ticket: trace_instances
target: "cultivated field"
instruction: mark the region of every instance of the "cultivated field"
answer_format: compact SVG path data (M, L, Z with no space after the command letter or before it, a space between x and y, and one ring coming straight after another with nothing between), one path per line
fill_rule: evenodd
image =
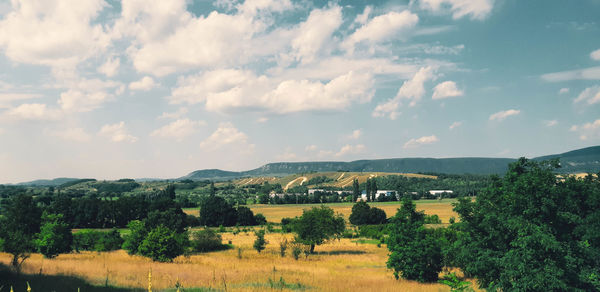
M287 217L293 217L302 215L302 211L322 204L293 204L271 205L257 204L247 206L256 214L261 213L266 217L268 222L280 223L282 218ZM442 200L419 200L415 201L418 210L422 210L429 215L437 214L444 224L449 222L450 217L458 218L458 216L452 209L452 204L457 199L444 199ZM394 216L402 204L399 202L376 202L368 204L384 210L388 217ZM347 221L352 209L353 203L329 203L324 205L331 208L337 213L341 213ZM195 208L193 209L183 209L186 213L198 216L199 209Z
M28 274L67 275L80 277L91 283L104 286L105 284L123 287L145 288L148 284L148 271L152 268L152 283L153 291L174 287L178 281L185 287L197 287L212 288L221 291L263 291L267 290L328 291L449 291L448 287L440 284L421 284L417 282L394 279L392 272L386 268L387 250L385 245L378 247L373 244L359 244L349 239L343 239L316 247L317 254L296 260L290 255L291 247L283 259L279 254L279 243L285 237L291 239L291 234L270 233L265 236L269 243L266 250L259 254L251 247L255 237L252 232L235 234L223 233L224 242L231 241L235 248L229 250L177 258L174 263L156 263L144 257L127 255L123 250L112 252L88 252L59 255L56 259L43 259L41 255L35 254L23 264L23 271ZM8 264L10 260L9 254L0 253L0 262ZM241 259L238 257L238 248L242 248ZM36 292L44 289L33 287Z

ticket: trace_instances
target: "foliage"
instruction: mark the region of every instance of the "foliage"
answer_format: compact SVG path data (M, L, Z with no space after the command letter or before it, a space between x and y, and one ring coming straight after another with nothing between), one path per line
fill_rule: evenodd
M201 202L200 207L200 221L202 225L207 226L233 226L237 223L238 215L236 209L231 206L224 198L217 196L211 196L206 198Z
M345 223L343 217L340 215L334 215L334 211L328 207L322 206L320 207L314 207L309 210L304 210L302 216L294 220L293 231L297 234L296 239L299 242L310 245L310 253L314 251L315 246L323 243L327 240L336 237L341 236L345 228Z
M467 199L461 199L454 209L460 215L460 222L453 224L460 232L455 244L456 262L467 274L476 277L482 288L496 290L529 290L548 291L585 290L590 291L600 289L594 277L600 274L600 180L591 176L581 179L570 177L558 180L553 171L558 165L558 161L536 162L522 158L509 166L509 170L503 178L495 178L489 188L480 194L474 202Z
M255 219L257 225L263 225L267 223L266 217L262 214L261 213L257 213L254 218L254 221Z
M401 207L395 216L391 218L389 238L386 242L387 243L390 254L387 264L388 268L393 269L395 278L400 277L411 280L416 280L420 282L433 282L438 280L438 274L442 268L442 251L440 241L433 235L434 231L424 228L424 212L416 212L416 205L409 199L404 199Z
M264 230L260 230L255 232L256 238L253 244L253 248L259 253L263 250L265 249L267 242L264 237L265 236L265 232Z
M292 232L293 222L294 219L285 217L287 218L281 218L281 224L282 232L287 233L288 233Z
M427 224L441 224L441 221L438 215L434 214L432 215L426 215L424 219L424 223Z
M125 236L124 240L123 247L127 252L128 254L132 255L138 253L139 247L145 238L148 233L144 222L136 220L129 222L128 226L129 230L129 234Z
M463 280L459 279L455 273L450 273L445 275L444 276L441 280L438 281L438 282L445 285L449 286L452 292L474 291L473 290L473 289L469 287L470 283L466 281L461 281Z
M280 250L280 255L281 257L285 257L285 255L288 245L288 241L285 237L279 244Z
M242 226L252 226L257 225L257 223L254 215L252 211L247 207L243 206L239 206L237 209L237 224L241 225Z
M70 227L62 221L62 215L50 214L44 214L43 219L44 223L41 227L40 232L35 240L35 244L39 252L47 258L53 258L62 253L67 253L71 251L71 247L73 240L73 238Z
M3 251L9 253L13 256L11 264L18 273L21 265L29 256L30 252L36 251L34 241L36 234L40 231L41 215L41 210L35 204L31 196L20 194L11 198L3 209L4 216L0 218L0 224L3 228L0 231L0 236L3 240Z
M170 262L178 256L183 254L187 245L188 237L187 232L181 233L177 233L162 225L151 230L138 247L138 251L140 255L148 257L155 261L164 262Z
M386 215L384 211L380 209L375 207L370 207L365 201L361 201L354 204L351 215L349 217L350 223L355 225L376 224L384 224L387 220Z
M198 252L208 252L213 251L225 249L225 245L222 244L222 239L221 235L214 231L208 228L204 228L206 229L199 230L192 233L191 248L192 246L193 251Z

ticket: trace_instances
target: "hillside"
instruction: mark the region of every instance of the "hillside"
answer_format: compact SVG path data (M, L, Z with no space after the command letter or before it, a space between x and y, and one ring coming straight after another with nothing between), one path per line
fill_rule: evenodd
M191 179L195 180L210 179L224 180L236 178L261 177L282 177L294 174L321 172L334 172L338 171L357 172L414 173L479 174L496 174L500 175L506 172L508 164L517 160L513 158L470 158L403 158L368 160L360 160L349 162L286 162L270 163L255 169L241 172L235 172L216 170L199 170L191 173L179 179ZM600 171L600 146L595 146L563 153L533 158L535 160L545 160L560 157L562 168L556 170L561 173L572 173L591 172L596 173Z

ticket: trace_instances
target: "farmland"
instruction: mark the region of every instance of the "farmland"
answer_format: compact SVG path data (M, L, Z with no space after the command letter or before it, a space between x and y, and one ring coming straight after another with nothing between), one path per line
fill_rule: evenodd
M283 258L279 256L279 243L285 237L291 239L292 234L269 233L265 236L268 242L266 250L259 254L251 247L255 237L252 232L242 232L235 235L230 232L222 234L224 243L230 241L236 247L229 250L176 258L173 263L156 263L145 257L128 255L122 250L111 252L88 252L65 254L60 255L54 259L45 259L39 254L35 254L23 264L23 272L28 274L65 275L80 277L92 284L103 286L107 284L120 287L142 288L147 287L148 270L152 269L152 287L158 291L168 288L174 288L177 282L188 288L195 287L212 288L223 291L251 291L278 290L283 286L284 290L343 291L449 291L448 287L440 284L421 284L414 281L396 280L386 266L388 252L385 245L365 244L356 243L354 239L346 239L336 240L317 247L315 254L295 260L289 253ZM8 266L11 257L7 254L0 252L0 262ZM237 247L242 250L240 260ZM38 288L33 291L45 291Z

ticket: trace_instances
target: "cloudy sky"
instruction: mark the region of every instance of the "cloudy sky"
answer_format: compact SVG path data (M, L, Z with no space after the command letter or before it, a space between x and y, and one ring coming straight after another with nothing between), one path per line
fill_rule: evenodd
M214 168L239 171L278 161L350 160L401 157L451 157L474 156L501 157L538 156L600 144L600 1L587 0L571 2L540 0L415 0L411 1L207 0L0 0L0 183L59 177L91 177L102 179L154 177L175 178L197 169Z

